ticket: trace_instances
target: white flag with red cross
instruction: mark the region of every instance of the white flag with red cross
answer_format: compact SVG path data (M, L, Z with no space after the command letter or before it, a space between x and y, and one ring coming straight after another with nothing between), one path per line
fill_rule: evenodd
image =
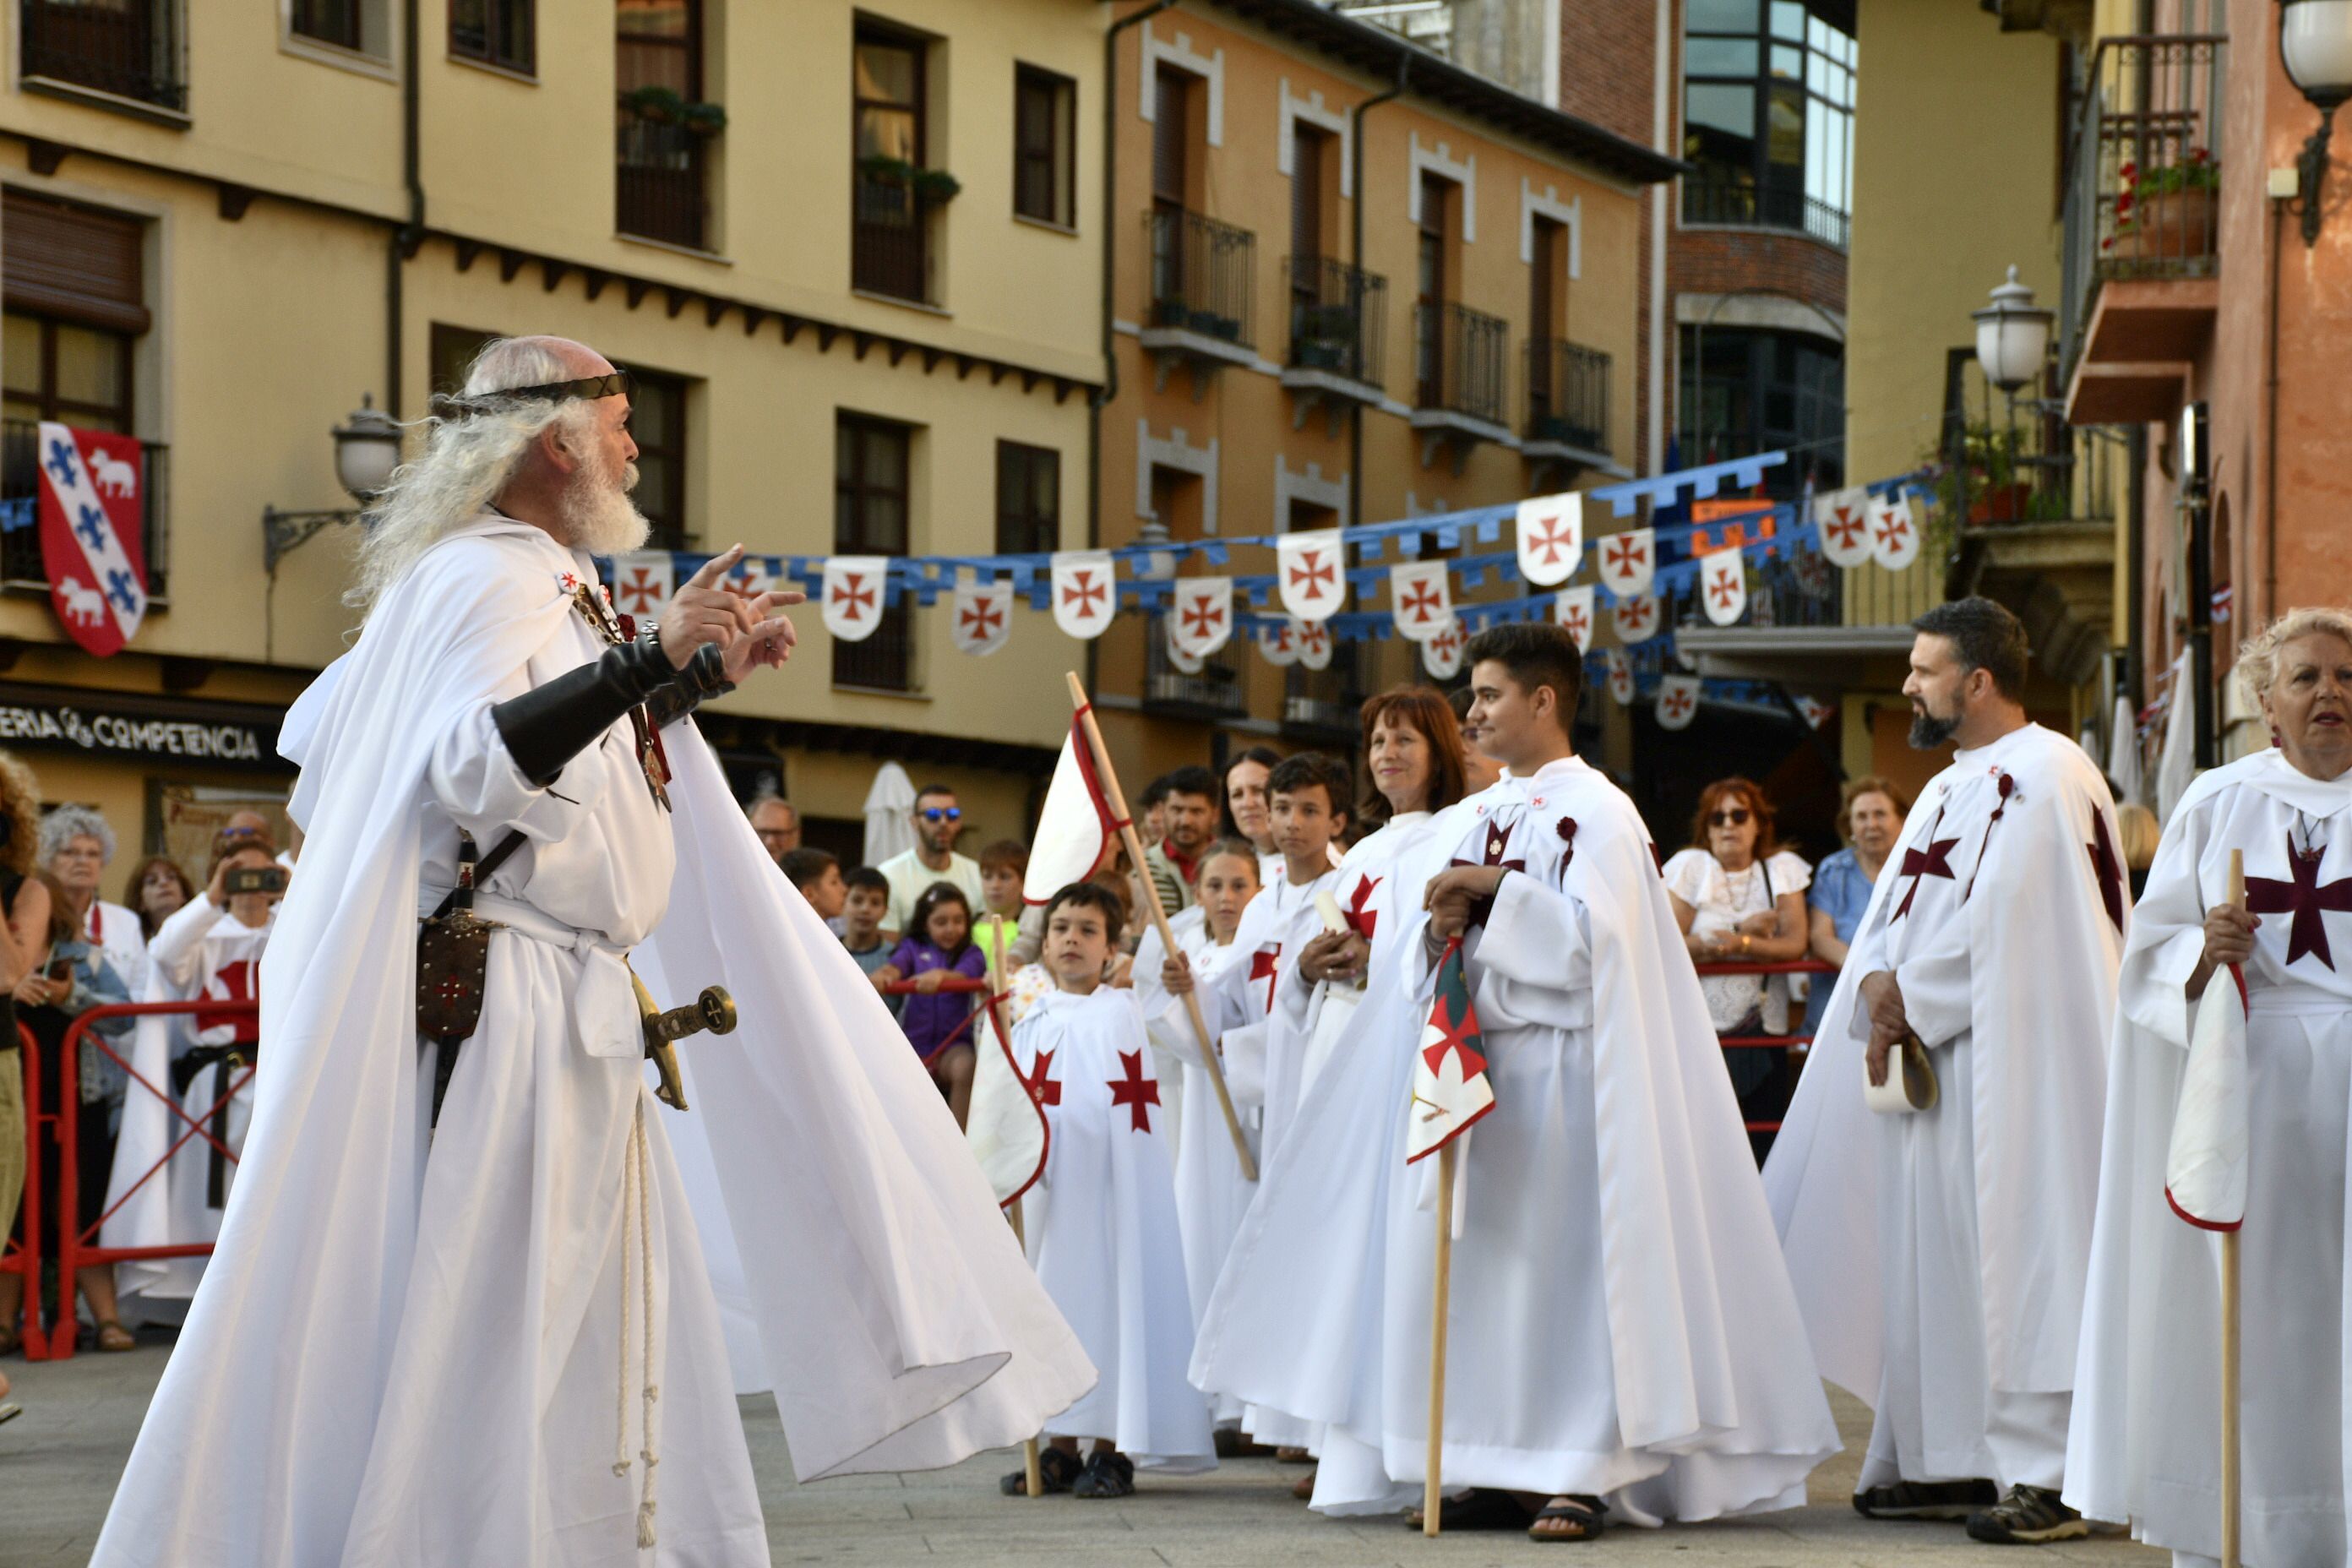
M1180 579L1174 585L1169 625L1171 646L1196 661L1220 650L1231 637L1234 626L1232 578L1223 576Z
M1118 838L1120 826L1110 810L1083 726L1085 710L1079 710L1066 735L1032 840L1023 897L1028 905L1045 905L1060 888L1089 879L1109 857Z
M1613 607L1612 617L1614 627L1621 643L1630 645L1646 640L1658 633L1662 620L1659 601L1654 595L1643 595L1620 598Z
M1517 507L1517 540L1518 564L1524 580L1536 586L1553 586L1571 576L1580 562L1583 545L1582 516L1583 498L1580 492L1564 493L1522 500Z
M1609 656L1607 678L1607 687L1610 694L1621 706L1629 707L1635 697L1635 682L1630 661L1622 650L1606 650Z
M1422 643L1440 634L1454 620L1446 563L1441 561L1399 563L1390 569L1390 587L1394 624L1400 636Z
M673 556L667 551L647 551L622 554L614 561L612 594L614 609L640 623L657 619L675 592L675 564Z
M1813 517L1820 533L1822 552L1833 565L1847 568L1859 566L1871 557L1870 500L1866 488L1856 486L1822 493L1813 501Z
M1747 605L1746 565L1741 551L1736 548L1715 552L1701 557L1699 584L1703 607L1709 621L1717 626L1729 626L1738 621Z
M1794 703L1800 714L1810 728L1820 729L1836 710L1835 706L1806 694L1799 693L1794 696Z
M1918 558L1923 542L1909 499L1897 493L1877 496L1870 505L1869 522L1872 557L1888 570L1904 570Z
M1311 623L1323 621L1344 607L1346 594L1343 534L1338 528L1284 535L1277 540L1277 589L1283 608L1298 621Z
M1483 1033L1473 1005L1459 936L1449 941L1438 963L1433 1009L1425 1021L1414 1062L1407 1131L1406 1162L1416 1162L1444 1147L1494 1109L1496 1098L1487 1067Z
M1334 654L1334 639L1328 625L1318 622L1298 626L1297 634L1299 664L1306 668L1318 671L1329 667Z
M1421 644L1423 668L1428 674L1438 679L1448 679L1459 672L1468 636L1458 621L1449 617L1444 626Z
M1255 637L1260 652L1269 664L1281 668L1296 663L1299 657L1299 626L1293 618L1285 616L1267 617L1261 625Z
M1688 727L1695 716L1700 691L1699 679L1694 676L1674 674L1662 677L1655 702L1655 719L1662 729L1676 731Z
M2246 1030L2247 992L2240 967L2229 964L2212 977L2198 1005L2168 1147L2165 1178L2167 1201L2180 1218L2204 1230L2233 1231L2242 1224L2247 1200L2250 1122Z
M951 605L953 645L960 652L978 656L991 655L1007 645L1013 605L1013 590L1009 582L960 584L955 590Z
M746 554L721 578L721 586L746 597L767 593L774 584L778 575L771 558Z
M1073 638L1090 639L1099 636L1110 624L1116 610L1117 593L1114 563L1108 551L1055 552L1051 558L1050 582L1054 616L1059 628Z
M41 557L49 580L53 608L61 626L82 650L100 658L116 653L137 633L148 604L147 576L141 539L144 498L143 447L135 437L75 428L44 420L37 425L39 486L37 511Z
M888 558L880 556L832 556L824 561L821 583L823 624L832 636L845 642L863 641L878 627L883 614Z
M1595 588L1590 584L1582 584L1559 591L1555 599L1555 616L1559 624L1573 637L1580 653L1589 652L1593 627Z
M1599 545L1599 579L1618 599L1648 594L1653 581L1656 562L1654 529L1646 527L1623 531L1602 539Z

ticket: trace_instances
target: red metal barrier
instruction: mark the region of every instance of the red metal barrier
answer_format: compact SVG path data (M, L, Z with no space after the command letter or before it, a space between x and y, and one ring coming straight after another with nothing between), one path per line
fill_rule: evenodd
M79 1116L65 1114L61 1097L57 1135L59 1142L58 1300L44 1358L33 1356L34 1331L26 1335L28 1359L71 1359L76 1342L76 1277L81 1268L129 1261L210 1256L214 1247L208 1242L140 1247L103 1247L95 1243L100 1230L132 1193L163 1172L179 1150L195 1136L214 1144L233 1165L237 1156L212 1136L206 1123L254 1076L251 1067L233 1083L221 1101L192 1119L177 1097L146 1079L103 1037L90 1033L94 1024L111 1018L204 1014L215 1019L258 1015L258 1002L201 999L182 1002L106 1005L91 1008L76 1017L63 1039L58 1063L62 1085L79 1085L79 1052L90 1042L122 1067L132 1085L158 1097L175 1121L188 1124L160 1158L129 1185L119 1199L87 1227L79 1226Z
M1834 978L1839 967L1815 958L1787 961L1724 961L1696 964L1697 973L1703 978L1733 975L1810 974ZM1782 1036L1720 1036L1718 1044L1725 1049L1810 1049L1811 1036L1793 1033ZM1749 1132L1777 1132L1783 1123L1777 1121L1748 1121L1744 1125ZM1801 1055L1798 1071L1802 1072Z
M985 980L951 972L941 972L941 981L932 994L982 994L988 989ZM979 1013L972 1011L945 1037L919 1058L927 1065L941 1052L956 1043L971 1028ZM887 984L879 989L883 994L900 996L925 994L915 979L910 978Z
M6 1238L7 1216L0 1216L0 1272L16 1272L23 1276L18 1330L27 1360L46 1359L46 1346L38 1329L38 1299L40 1278L40 1161L42 1123L56 1118L41 1114L39 1090L41 1079L37 1044L29 1029L18 1025L25 1111L26 1171L19 1212L24 1216L23 1240L10 1250Z

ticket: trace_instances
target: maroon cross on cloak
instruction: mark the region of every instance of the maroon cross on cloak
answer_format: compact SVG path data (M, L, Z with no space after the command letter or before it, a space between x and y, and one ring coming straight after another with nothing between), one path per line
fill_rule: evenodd
M1374 889L1382 879L1378 877L1361 877L1358 882L1343 917L1349 928L1369 942L1373 938L1378 910L1368 907L1370 898Z
M1033 1102L1042 1107L1058 1106L1061 1100L1061 1081L1049 1076L1054 1052L1046 1049L1038 1053L1031 1072L1022 1076L1022 1081Z
M2247 908L2255 913L2293 912L2286 962L2291 964L2308 952L2332 971L2335 967L2324 921L2324 911L2352 911L2352 879L2343 879L2323 885L2316 881L2322 848L2315 847L2297 851L2290 831L2287 843L2291 880L2251 877L2246 878Z
M2095 840L2086 846L2099 886L2105 911L2118 932L2124 930L2123 889L2125 879L2123 869L2116 856L2105 814L2094 810Z
M1266 1005L1268 1011L1272 1011L1275 1002L1276 977L1276 964L1282 947L1282 943L1276 942L1259 950L1252 955L1250 976L1251 981L1264 979L1266 983Z
M1122 1105L1129 1106L1131 1114L1130 1131L1147 1132L1151 1131L1148 1108L1160 1103L1157 1081L1143 1075L1143 1052L1118 1052L1124 1078L1108 1081L1114 1110Z
M1473 862L1458 858L1453 861L1454 866L1479 865L1499 867L1507 871L1526 872L1525 859L1505 859L1510 833L1509 827L1501 822L1490 819L1486 825L1480 861ZM1495 900L1492 896L1476 900L1470 911L1466 925L1483 927L1493 910Z
M1942 839L1934 838L1935 827L1940 826L1941 809L1935 823L1931 827L1928 847L1924 852L1916 847L1906 848L1898 875L1912 877L1913 880L1890 921L1899 920L1907 915L1922 879L1930 875L1954 880L1956 874L1949 862L1949 853L1959 842L1958 837Z

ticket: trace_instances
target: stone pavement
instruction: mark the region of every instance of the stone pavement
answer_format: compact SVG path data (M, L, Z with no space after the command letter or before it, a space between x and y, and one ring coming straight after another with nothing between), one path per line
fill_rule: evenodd
M772 1403L763 1396L743 1404L775 1563L838 1563L870 1568L953 1563L960 1568L1283 1568L1295 1564L1347 1564L1353 1568L1468 1568L1551 1562L1553 1550L1514 1535L1458 1535L1429 1542L1394 1521L1321 1521L1286 1495L1299 1470L1264 1460L1235 1461L1205 1477L1141 1482L1136 1497L1115 1502L1007 1500L996 1494L996 1476L1018 1465L1017 1453L986 1456L948 1472L861 1477L796 1488ZM162 1342L145 1342L135 1354L80 1356L67 1363L5 1363L26 1415L0 1428L0 1568L84 1563L167 1351ZM1852 1568L1970 1562L2102 1564L2102 1568L2164 1568L2168 1556L2111 1537L2026 1552L1976 1545L1955 1525L1885 1525L1859 1519L1848 1504L1868 1412L1840 1396L1837 1411L1850 1450L1814 1473L1810 1508L1755 1520L1654 1531L1614 1530L1591 1553L1612 1563L1678 1563L1693 1568L1783 1568L1816 1564Z

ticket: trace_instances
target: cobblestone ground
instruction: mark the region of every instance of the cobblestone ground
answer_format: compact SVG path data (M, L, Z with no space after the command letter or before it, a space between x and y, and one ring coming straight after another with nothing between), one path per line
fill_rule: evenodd
M995 1478L1018 1465L1017 1452L985 1456L950 1471L851 1479L797 1488L771 1401L744 1400L744 1415L777 1564L838 1562L870 1568L952 1563L962 1568L1252 1568L1308 1564L1454 1568L1551 1561L1552 1550L1513 1535L1458 1535L1429 1542L1392 1521L1321 1521L1286 1495L1299 1470L1265 1460L1233 1461L1208 1477L1143 1481L1136 1497L1118 1502L1002 1499ZM0 1568L85 1562L141 1416L168 1353L159 1340L129 1355L84 1355L64 1363L5 1363L26 1415L0 1428ZM1973 1544L1956 1525L1882 1525L1857 1518L1848 1504L1868 1412L1840 1396L1837 1410L1850 1451L1814 1473L1810 1508L1758 1520L1654 1531L1614 1530L1591 1553L1612 1563L1699 1565L1904 1565L2017 1560L2022 1553ZM2121 1568L2164 1568L2168 1556L2108 1537L2043 1549L2030 1561Z

